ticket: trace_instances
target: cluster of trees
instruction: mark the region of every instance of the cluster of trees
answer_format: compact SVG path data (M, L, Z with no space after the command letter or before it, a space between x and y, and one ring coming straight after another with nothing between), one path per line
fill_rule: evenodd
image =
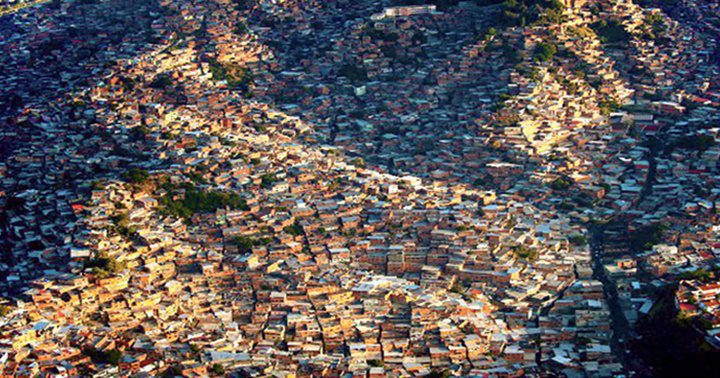
M713 282L717 278L718 272L718 268L714 267L711 271L704 268L701 268L694 271L685 272L680 275L680 278L684 280L696 280L700 281L704 283L708 283Z
M161 89L159 90L165 89L173 84L173 82L172 78L169 74L163 73L162 74L158 74L155 78L150 84L149 86L154 89Z
M122 356L122 352L117 349L114 349L106 351L102 351L92 348L88 348L90 349L84 350L85 354L89 356L94 362L104 364L109 364L117 366L121 362Z
M502 16L499 22L507 26L523 26L534 23L541 20L541 16L545 15L544 21L552 23L560 21L560 16L565 6L559 0L507 0L502 3ZM482 1L481 2L486 3L489 1Z
M374 367L383 367L384 365L384 361L382 360L372 359L374 360L368 360L367 363L369 366Z
M292 225L288 226L283 229L283 231L289 234L294 236L298 236L303 234L303 228L300 224L296 223Z
M642 36L646 39L650 40L654 40L663 37L665 33L667 27L664 19L661 14L650 14L645 18L643 27L643 31Z
M554 190L563 191L568 189L574 184L573 180L567 177L559 177L550 184L550 187Z
M257 0L232 0L232 4L234 5L236 10L240 11L244 11L254 7L257 2Z
M125 180L133 184L145 184L150 177L150 173L146 170L138 168L132 168L123 175Z
M534 51L533 56L534 60L542 62L546 62L552 60L557 53L558 49L556 45L551 43L542 42L537 45Z
M573 234L568 237L568 241L574 245L579 246L583 246L587 244L587 240L585 236L583 235L577 234Z
M395 32L387 31L372 27L367 29L367 33L372 39L385 41L388 42L394 42L399 39L399 35Z
M605 100L601 100L598 104L600 110L600 114L607 115L620 109L621 105L617 100L611 99L603 99Z
M670 152L676 148L678 148L690 150L694 150L699 152L703 152L713 146L717 144L714 138L710 135L698 134L699 135L685 136L667 146L667 148Z
M360 168L364 168L366 167L366 163L364 159L362 157L359 157L355 158L349 163L356 167Z
M266 173L261 176L261 187L266 189L272 187L273 184L278 180L276 176L274 174L270 173Z
M254 82L254 77L251 70L234 63L221 63L214 59L209 61L209 68L214 80L221 81L227 81L228 88L235 89L245 92L249 92Z
M245 200L236 193L229 193L212 190L203 190L196 187L190 183L185 183L177 185L166 182L161 186L166 190L167 194L159 199L160 212L164 214L186 219L191 218L194 214L213 212L219 209L224 208L247 210L249 208ZM183 197L179 200L174 199L175 195L181 193Z
M101 252L94 258L86 261L84 265L84 269L92 269L92 273L99 278L105 278L121 272L125 270L126 264L117 260L115 257L108 256L106 252Z
M342 66L339 70L338 74L347 78L352 82L355 83L367 81L368 77L367 76L367 72L364 68L357 66L347 64Z
M232 239L231 244L237 246L240 253L248 253L252 251L252 247L255 246L265 245L269 244L272 240L271 238L253 238L245 236L238 236Z
M523 260L532 261L536 259L537 257L537 251L533 249L527 248L527 247L523 245L519 245L513 249L513 251L516 257Z
M223 376L225 373L225 368L220 364L216 363L211 366L211 371L214 375L219 376Z
M658 300L647 316L642 317L637 324L636 329L639 336L631 340L631 347L635 355L639 356L645 364L652 368L652 375L660 377L707 377L714 376L720 369L720 352L705 341L703 336L693 328L702 329L704 325L700 316L691 319L679 312L675 304L673 288L667 288L660 294Z
M501 5L502 15L497 20L500 26L523 26L540 20L542 16L546 22L559 22L564 6L562 2L558 0L469 0L479 6ZM445 11L459 4L462 0L396 0L394 5L436 5L439 10Z
M113 224L113 230L119 234L126 237L131 237L136 234L136 228L131 224L127 213L123 212L115 215L111 217Z
M633 249L637 251L641 251L649 249L653 246L661 242L664 231L668 229L667 225L659 223L657 223L636 230L630 234L630 244Z
M244 36L248 31L248 27L246 23L241 21L236 24L234 29L233 30L236 35L240 36Z
M609 20L600 20L590 25L590 26L600 38L601 42L611 44L627 44L630 39L630 35L620 21L615 19Z

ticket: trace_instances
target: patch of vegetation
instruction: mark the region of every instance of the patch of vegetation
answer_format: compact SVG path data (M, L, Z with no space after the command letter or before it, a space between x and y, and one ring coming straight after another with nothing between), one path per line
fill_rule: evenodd
M196 355L201 353L202 352L202 348L200 345L196 344L190 344L190 352Z
M156 76L154 80L151 82L149 86L154 89L165 89L173 84L173 80L169 74L164 74L164 73Z
M240 36L244 36L248 32L248 28L246 24L242 21L237 23L233 31L236 35Z
M245 253L250 252L255 244L253 240L253 239L247 237L241 236L234 238L233 242L238 248L241 253Z
M137 168L132 168L123 175L124 179L128 181L133 184L141 185L147 182L150 177L148 171L143 169Z
M374 360L368 360L367 363L370 367L384 367L384 361L382 360L372 359Z
M711 273L703 269L696 269L698 270L682 273L679 277L680 279L685 280L697 280L703 282L710 282L711 278Z
M105 185L102 181L96 180L91 183L91 190L96 191L104 190L105 189Z
M121 85L124 91L127 92L131 92L135 90L136 85L135 81L131 78L125 77L121 77Z
M567 177L559 177L550 184L550 186L553 190L562 191L568 190L568 189L574 185L574 181Z
M699 135L685 136L671 144L666 148L671 151L677 148L692 150L700 152L704 152L711 147L717 144L717 143L713 137L709 135L697 134Z
M232 239L231 244L237 246L240 253L248 253L252 251L252 247L255 246L265 245L269 244L272 240L271 238L253 238L245 236L238 236Z
M447 369L443 370L439 370L441 371L435 370L432 371L428 374L424 376L427 378L448 378L452 376L452 373Z
M664 291L648 315L639 320L636 327L637 331L640 336L633 339L631 347L635 354L652 368L652 376L663 377L677 377L681 376L696 377L705 377L714 376L720 369L720 353L706 342L703 337L693 329L693 321L679 314L674 302L674 290L671 288Z
M172 365L174 366L170 366L166 369L165 369L161 375L161 377L166 378L173 378L178 376L182 376L183 368L179 365Z
M518 64L522 61L525 55L520 51L517 47L507 43L504 43L500 48L503 58L508 62L513 65Z
M279 180L277 178L274 174L270 173L266 173L261 176L261 187L266 189L272 187L273 184Z
M354 158L350 163L352 165L359 168L365 168L366 166L365 160L361 157L356 157L358 158Z
M380 47L380 49L383 55L387 57L392 59L397 58L398 54L394 46L384 45Z
M150 128L145 125L141 124L132 128L130 131L130 134L134 140L138 140L143 139L148 135L152 132L151 131Z
M577 234L573 234L575 235L571 235L568 237L568 241L572 244L578 246L583 246L587 244L587 240L585 236L583 235Z
M256 1L257 0L232 0L232 3L238 11L243 11L248 9L255 5Z
M113 230L119 234L123 236L128 238L134 236L137 232L135 227L130 224L129 216L125 212L117 214L110 218L114 225Z
M668 228L665 224L657 223L636 230L631 233L629 239L632 249L638 251L643 251L651 248L662 241L663 234Z
M513 248L513 252L517 258L528 261L534 261L537 257L537 251L533 249L528 248L524 245L520 245Z
M558 50L557 46L555 44L542 42L538 44L535 49L533 53L533 59L537 61L544 62L550 61L557 54Z
M120 273L126 269L126 264L117 260L116 258L108 256L106 252L100 252L96 257L85 262L84 267L86 269L91 268L93 274L100 278L106 278L112 275Z
M303 228L300 224L296 223L292 224L294 225L286 226L283 230L283 231L289 234L294 236L298 236L303 235Z
M660 38L664 36L667 27L664 19L661 14L651 14L645 17L643 28L643 32L642 36L647 39L652 39L652 40Z
M203 190L196 187L191 183L185 183L177 185L166 182L161 186L169 193L159 199L160 212L165 215L170 215L180 218L189 219L194 215L200 213L210 213L222 208L245 210L249 209L245 200L236 193L229 193L212 190ZM173 198L176 193L183 198L177 200Z
M213 80L220 81L226 81L228 88L248 92L254 83L254 77L251 70L234 63L221 63L214 59L209 61L209 67Z
M368 79L366 70L361 67L350 65L344 65L339 69L338 74L347 78L354 83L366 81Z
M556 22L560 20L560 15L565 6L557 0L507 0L502 3L502 16L497 20L500 26L519 26L523 27L529 24L533 24L539 21L547 23ZM487 3L497 3L493 1L481 0L479 2L484 5Z
M12 310L13 309L9 306L5 305L0 305L0 317L3 317L9 314Z
M598 21L590 25L590 26L600 38L601 42L609 44L627 44L632 36L627 32L621 22L615 19L608 20L610 21L602 20Z
M397 33L379 29L372 28L367 29L367 33L372 39L381 41L390 42L394 42L398 40L399 36Z
M604 115L608 115L620 109L621 108L621 104L617 101L613 99L604 99L606 100L601 100L598 105L600 110L600 113Z
M215 375L224 375L225 373L225 368L220 364L216 363L212 365L210 371Z
M122 352L116 349L114 349L107 351L102 351L92 348L85 350L85 354L89 356L95 363L109 364L117 366L120 362L122 357Z
M427 42L427 38L425 34L421 31L418 31L413 34L411 41L415 44L423 45Z

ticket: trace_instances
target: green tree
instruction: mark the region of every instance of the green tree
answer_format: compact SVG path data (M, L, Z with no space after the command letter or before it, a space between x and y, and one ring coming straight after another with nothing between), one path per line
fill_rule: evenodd
M573 234L575 235L571 235L568 237L568 241L574 245L579 246L583 246L587 244L587 240L585 236L578 234Z
M170 75L166 74L160 74L156 76L156 77L150 84L149 86L154 89L165 89L173 84L173 81Z
M256 244L255 243L251 238L243 236L238 236L233 239L232 244L237 246L240 252L243 253L247 253L252 251L252 247Z
M288 226L283 229L285 232L294 236L298 236L303 234L303 228L300 224L296 223L292 224L293 225Z
M225 373L225 368L220 364L216 363L214 364L213 364L211 368L211 372L215 375L224 375Z
M90 268L94 274L102 278L104 278L114 274L118 274L126 269L126 263L118 261L115 257L109 256L105 251L99 253L96 257L85 262L84 267L86 269Z
M546 62L552 60L555 55L557 54L558 50L556 45L551 43L547 43L543 42L544 43L539 43L536 47L534 51L534 59L541 62Z
M382 367L384 366L384 362L383 360L371 359L373 360L368 360L367 363L370 367Z
M631 36L625 29L625 28L619 20L615 19L608 20L601 20L590 25L590 26L598 35L603 43L616 44L627 44L629 41Z

